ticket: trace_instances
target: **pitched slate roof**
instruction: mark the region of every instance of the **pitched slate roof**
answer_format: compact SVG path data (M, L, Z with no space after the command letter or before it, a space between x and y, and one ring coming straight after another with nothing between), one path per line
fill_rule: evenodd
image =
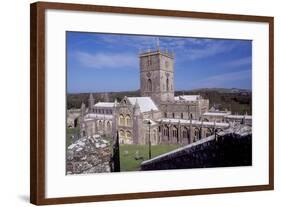
M114 102L99 102L94 105L96 107L114 107Z
M143 112L147 112L152 110L157 111L159 110L155 103L154 102L150 97L129 97L127 98L129 102L133 105L137 102L140 108L140 111Z
M176 96L175 99L176 101L180 100L189 101L195 101L199 99L200 97L200 95L183 95L179 96Z

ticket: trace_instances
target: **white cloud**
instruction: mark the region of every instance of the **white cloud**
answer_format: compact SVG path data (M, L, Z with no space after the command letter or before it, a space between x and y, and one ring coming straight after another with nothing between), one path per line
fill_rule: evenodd
M196 81L196 83L194 85L201 87L220 87L225 85L225 84L238 82L240 81L247 80L251 81L251 70L245 70L241 71L235 72L221 74L217 75L210 76L206 78Z
M217 55L217 54L221 54L225 52L231 51L235 46L236 45L230 44L225 44L225 42L223 41L214 41L210 40L209 42L206 42L206 44L202 44L202 47L196 48L187 48L185 52L188 59L193 60L205 58Z
M245 57L238 59L237 59L230 61L225 62L221 64L221 66L229 68L229 67L234 68L232 67L237 67L241 66L250 65L252 62L252 58L250 55L249 57Z
M84 66L89 68L98 69L110 69L115 68L122 69L120 68L127 69L135 68L138 66L138 62L137 55L132 53L97 53L91 54L86 52L82 52L80 51L75 53L75 56L80 63Z

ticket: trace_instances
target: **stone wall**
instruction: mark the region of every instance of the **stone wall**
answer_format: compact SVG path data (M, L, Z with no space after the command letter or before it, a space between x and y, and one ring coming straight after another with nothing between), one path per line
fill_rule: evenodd
M252 133L227 133L223 132L220 134L211 136L186 146L165 154L143 162L141 165L141 170L155 170L178 169L201 168L214 167L246 166L252 165Z

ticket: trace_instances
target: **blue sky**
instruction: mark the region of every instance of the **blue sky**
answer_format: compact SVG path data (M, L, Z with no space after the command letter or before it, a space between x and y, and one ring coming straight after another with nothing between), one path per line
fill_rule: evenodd
M71 32L67 32L67 93L94 92L119 91L127 91L139 89L139 61L138 57L139 51L144 51L156 48L156 36L127 35L106 34ZM159 37L160 47L163 50L167 49L174 52L175 56L174 74L175 78L175 90L187 90L199 88L208 88L212 87L227 88L236 88L251 89L252 81L252 42L249 40L235 40L217 39L195 38L163 37Z

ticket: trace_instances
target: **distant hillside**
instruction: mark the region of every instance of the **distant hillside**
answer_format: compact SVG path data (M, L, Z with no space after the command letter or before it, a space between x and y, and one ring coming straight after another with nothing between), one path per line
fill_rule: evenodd
M215 91L221 93L242 93L246 92L247 93L251 93L251 90L247 89L231 88L197 88L199 89L194 89L186 91L187 92L206 92Z
M205 98L209 99L210 107L214 106L219 109L223 110L227 109L232 111L232 113L244 114L245 113L252 114L252 93L250 90L244 89L230 88L232 89L224 88L203 88L199 89L190 90L182 91L176 91L175 94L176 96L181 95L200 95ZM140 96L140 91L139 90L135 91L111 92L103 93L93 93L93 95L95 102L102 101L108 101L113 102L116 98L118 102L125 96L129 97L136 96ZM74 108L80 108L83 101L88 107L89 93L78 93L74 94L67 94L67 109Z

